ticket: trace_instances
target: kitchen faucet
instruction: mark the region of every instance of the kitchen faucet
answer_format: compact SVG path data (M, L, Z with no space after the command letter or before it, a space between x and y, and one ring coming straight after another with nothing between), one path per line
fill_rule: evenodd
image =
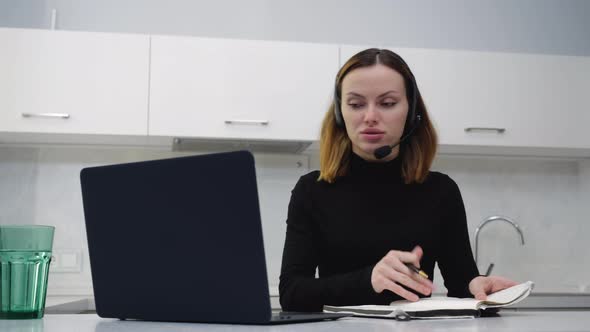
M521 229L517 223L507 217L499 216L490 216L483 221L475 230L475 261L477 266L478 258L478 241L479 233L484 226L490 222L498 220L501 220L506 222L513 226L516 230L519 233L522 245L526 244L525 243L523 233ZM491 273L491 268L493 268L493 262L488 269L487 274Z

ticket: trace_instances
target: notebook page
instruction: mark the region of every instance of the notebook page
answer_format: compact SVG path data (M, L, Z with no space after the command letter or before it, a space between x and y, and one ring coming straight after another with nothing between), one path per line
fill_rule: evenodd
M404 300L391 302L390 307L409 312L439 310L443 309L450 310L459 310L464 309L473 310L477 309L477 306L480 301L474 299L468 298L435 297L423 298L416 302L413 302Z
M488 295L487 300L483 303L485 307L488 307L500 305L504 305L516 303L527 297L530 293L535 284L531 280L514 286L492 294Z

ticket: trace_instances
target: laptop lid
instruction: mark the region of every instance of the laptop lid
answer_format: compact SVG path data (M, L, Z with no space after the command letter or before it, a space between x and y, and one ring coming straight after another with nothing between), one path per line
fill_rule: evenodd
M81 183L92 276L97 314L102 317L170 321L241 323L263 323L270 320L271 312L253 155L245 151L239 151L87 168L81 170Z

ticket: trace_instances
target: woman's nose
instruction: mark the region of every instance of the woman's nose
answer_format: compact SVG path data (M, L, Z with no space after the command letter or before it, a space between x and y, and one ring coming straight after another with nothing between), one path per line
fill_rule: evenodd
M364 121L369 123L376 122L378 117L377 111L375 106L373 105L368 105L368 106L364 115Z

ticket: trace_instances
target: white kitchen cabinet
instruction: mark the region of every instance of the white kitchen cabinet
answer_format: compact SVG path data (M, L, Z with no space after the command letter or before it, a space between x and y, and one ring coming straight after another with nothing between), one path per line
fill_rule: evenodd
M182 137L310 141L318 139L321 122L332 98L334 78L338 68L338 46L306 43L217 39L187 37L153 36L151 43L151 56L149 134L157 136L178 136Z
M559 56L555 55L498 53L488 52L399 48L391 47L407 61L415 74L420 91L438 130L441 145L451 146L523 147L527 148L590 149L590 132L587 128L590 109L590 100L587 93L590 87L590 57Z
M149 36L99 33L18 29L0 29L0 132L29 133L140 135L147 135L148 84L149 70Z
M333 97L334 80L340 66L354 54L373 45L339 45L288 42L216 39L182 36L160 36L0 28L0 142L36 142L117 144L125 136L128 144L169 144L168 137L181 137L283 141L317 141L322 119ZM441 146L455 148L458 153L505 153L504 147L520 149L516 153L536 155L590 156L590 98L586 97L590 86L590 57L405 48L389 47L404 57L411 67L439 134ZM465 130L469 128L488 128L484 130ZM550 149L568 152L552 153Z

